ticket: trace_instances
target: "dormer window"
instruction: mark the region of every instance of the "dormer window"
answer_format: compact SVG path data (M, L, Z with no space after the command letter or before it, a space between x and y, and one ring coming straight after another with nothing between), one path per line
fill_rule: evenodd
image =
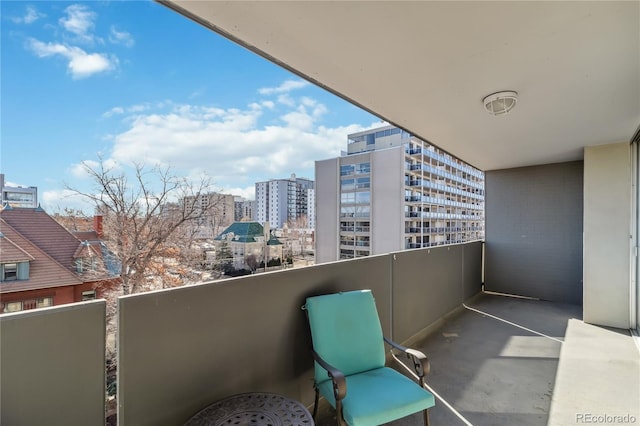
M84 257L76 259L76 270L78 273L82 273L96 271L97 267L97 261L96 257Z
M4 281L8 281L25 280L29 279L29 262L17 262L13 263L8 263L0 264L0 280L4 282Z

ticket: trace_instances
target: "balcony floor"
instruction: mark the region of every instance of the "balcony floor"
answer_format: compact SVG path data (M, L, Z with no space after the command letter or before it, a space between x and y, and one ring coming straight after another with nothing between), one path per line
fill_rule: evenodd
M589 423L587 415L635 416L636 422L640 422L640 352L628 331L592 326L581 321L582 310L580 306L515 298L497 295L483 294L475 299L462 310L446 319L441 326L421 343L413 346L422 350L430 359L432 368L427 384L436 395L436 406L430 410L431 425L575 425ZM333 409L324 407L317 424L321 426L336 424ZM422 425L422 416L418 414L396 421L393 425Z

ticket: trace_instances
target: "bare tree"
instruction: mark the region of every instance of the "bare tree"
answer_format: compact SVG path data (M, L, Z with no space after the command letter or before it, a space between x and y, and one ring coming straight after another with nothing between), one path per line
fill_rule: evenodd
M194 201L211 190L210 180L206 177L195 183L174 175L169 168L154 167L148 168L141 164L135 164L134 177L130 180L124 173L106 165L100 156L99 163L94 167L87 162L83 163L84 170L92 178L95 188L95 192L85 192L67 185L68 189L92 201L98 214L103 216L104 241L121 263L122 294L130 294L145 290L150 281L161 279L163 287L171 287L179 284L174 273L168 274L167 259L178 259L182 249L190 249L192 240L198 229L198 225L216 204L203 205Z
M70 232L87 231L91 230L92 226L92 220L83 212L81 210L69 208L65 208L61 211L55 212L52 216L57 222Z
M252 273L256 271L259 265L257 258L255 254L250 254L245 257L245 262L251 271Z

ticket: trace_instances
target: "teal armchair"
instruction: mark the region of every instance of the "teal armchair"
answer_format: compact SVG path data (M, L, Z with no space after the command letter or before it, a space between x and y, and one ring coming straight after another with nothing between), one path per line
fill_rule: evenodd
M338 425L363 426L380 425L423 410L425 426L429 424L428 409L435 405L434 396L424 388L424 376L429 372L429 362L421 352L406 348L384 338L373 295L369 289L311 297L307 298L305 307L310 326L313 345L315 394L314 419L316 418L320 394L335 408ZM411 360L419 380L418 384L395 370L385 366L385 342L395 350L402 352Z

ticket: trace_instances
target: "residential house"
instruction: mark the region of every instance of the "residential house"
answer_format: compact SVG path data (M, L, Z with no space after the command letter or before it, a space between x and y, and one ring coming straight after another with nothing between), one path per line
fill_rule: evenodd
M118 281L118 261L112 256L101 241L96 231L72 234L40 208L21 208L5 207L0 213L0 290L1 312L5 313L70 303L102 297L103 293Z
M282 260L283 252L283 245L273 234L270 229L268 222L264 226L257 222L235 222L227 228L213 240L216 241L218 256L221 249L225 244L233 256L233 265L235 269L252 269L247 263L248 256L254 256L257 262L263 262L267 263L271 260L278 259Z

